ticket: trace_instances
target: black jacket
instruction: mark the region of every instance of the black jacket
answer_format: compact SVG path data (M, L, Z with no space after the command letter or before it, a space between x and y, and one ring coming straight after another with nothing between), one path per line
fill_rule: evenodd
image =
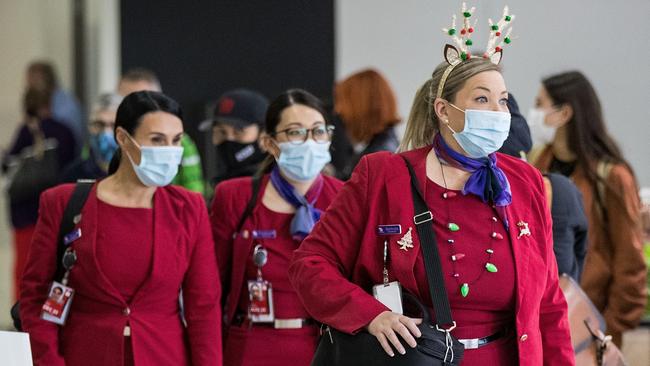
M510 93L507 104L511 115L511 123L508 137L499 151L506 154L517 157L522 157L522 152L526 154L532 149L532 141L528 123L520 111L517 103L513 95Z
M347 147L344 153L345 157L340 166L335 166L337 169L336 177L344 181L349 179L354 169L362 157L367 154L383 151L395 152L399 146L399 141L392 126L382 132L374 136L364 150L359 153L356 153L351 145Z
M572 181L559 174L550 173L545 176L550 180L552 188L552 201L551 212L553 223L554 250L558 266L559 273L567 273L579 283L587 250L587 236L588 222L584 211L581 193Z

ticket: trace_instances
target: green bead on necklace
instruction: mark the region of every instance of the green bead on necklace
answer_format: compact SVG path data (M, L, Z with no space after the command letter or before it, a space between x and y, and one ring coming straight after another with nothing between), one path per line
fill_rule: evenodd
M467 283L463 283L460 288L460 290L462 297L467 297L469 293L469 284Z

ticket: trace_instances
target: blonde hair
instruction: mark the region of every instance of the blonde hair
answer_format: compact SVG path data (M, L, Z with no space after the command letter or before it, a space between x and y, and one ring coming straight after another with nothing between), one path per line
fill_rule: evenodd
M426 146L432 143L434 136L439 129L439 121L433 109L433 104L435 100L435 94L443 74L449 65L447 62L442 62L437 66L432 75L416 92L409 116L404 136L398 150L399 152L407 151ZM477 74L487 71L500 71L499 66L486 59L478 58L472 58L457 65L449 75L445 82L441 98L451 102L455 102L455 98L458 91L462 89L467 80Z

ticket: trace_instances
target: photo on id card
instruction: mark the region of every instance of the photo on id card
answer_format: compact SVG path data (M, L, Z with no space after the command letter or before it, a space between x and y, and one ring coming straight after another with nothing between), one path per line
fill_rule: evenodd
M54 281L52 284L48 293L48 297L42 307L41 318L44 320L60 325L64 325L68 315L74 294L74 290L58 282Z
M249 298L250 302L249 308L250 320L253 322L274 322L274 313L272 292L272 288L269 282L261 280L250 280L248 283Z

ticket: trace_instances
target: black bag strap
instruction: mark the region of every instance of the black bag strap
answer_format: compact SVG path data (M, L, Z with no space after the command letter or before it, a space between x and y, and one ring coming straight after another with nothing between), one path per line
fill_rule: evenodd
M409 171L411 182L411 189L414 208L414 222L416 226L421 243L421 248L424 260L428 283L436 318L437 325L441 331L444 326L448 326L444 329L450 330L455 327L455 323L452 318L448 297L445 285L440 256L437 245L433 222L433 217L423 197L417 177L411 164L403 155L402 157L406 164Z
M246 207L238 223L236 233L238 234L241 230L245 222L248 217L252 212L257 202L257 199L261 183L262 175L254 175L252 178L252 196L248 202Z
M64 236L71 232L79 221L80 218L74 218L81 214L80 213L84 205L95 182L94 180L79 179L76 184L73 192L64 210L58 234L57 259L57 266L54 278L55 280L60 281L63 277L65 270L62 263L63 256L66 249L64 241Z

